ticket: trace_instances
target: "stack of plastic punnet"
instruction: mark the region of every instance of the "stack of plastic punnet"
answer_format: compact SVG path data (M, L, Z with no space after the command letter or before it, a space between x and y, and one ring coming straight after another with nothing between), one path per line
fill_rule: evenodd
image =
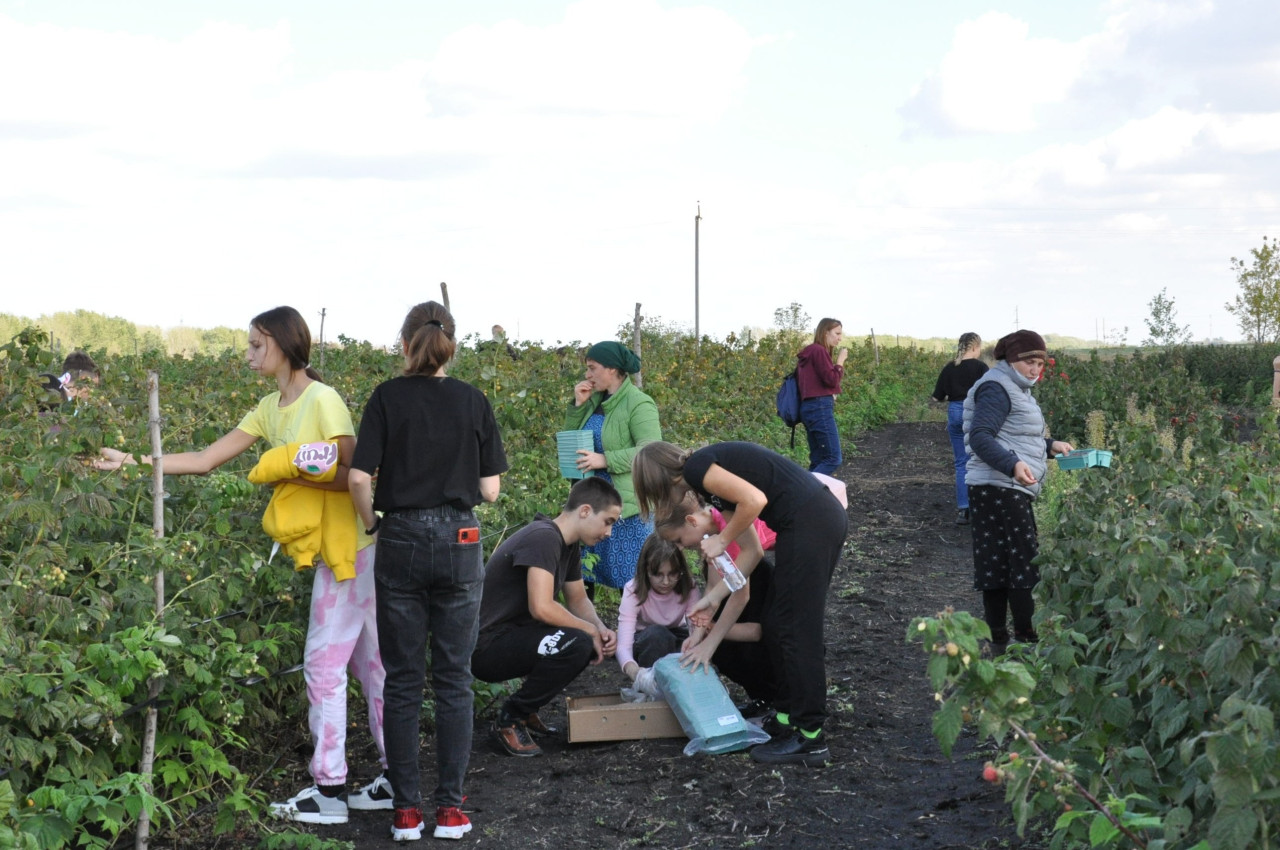
M576 465L579 457L578 450L594 451L593 432L586 430L557 431L556 437L560 475L569 479L579 479L589 477L593 474L590 470L579 470Z

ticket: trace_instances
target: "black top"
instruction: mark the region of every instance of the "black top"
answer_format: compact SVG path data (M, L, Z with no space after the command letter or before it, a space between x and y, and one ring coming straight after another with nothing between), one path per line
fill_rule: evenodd
M479 479L503 473L508 467L497 423L487 399L479 390L466 383L449 377L401 376L380 384L372 393L361 420L352 467L378 476L373 507L380 511L447 506L468 509L480 503Z
M543 569L551 573L554 579L553 595L558 595L565 583L582 580L580 544L567 544L557 525L549 518L539 515L532 523L516 532L495 550L486 564L483 593L479 617L479 641L482 645L509 626L527 625L535 622L529 610L527 570L531 568Z
M964 401L970 389L988 370L987 365L977 358L968 358L957 364L953 361L944 366L938 378L932 397L939 401L955 402Z
M707 491L702 484L711 465L715 464L750 483L763 492L767 502L759 516L769 527L778 532L800 526L802 518L797 514L817 493L829 493L826 487L812 474L787 458L753 443L745 442L726 442L709 446L692 453L684 464L683 480L712 505L723 511L734 511L737 505Z

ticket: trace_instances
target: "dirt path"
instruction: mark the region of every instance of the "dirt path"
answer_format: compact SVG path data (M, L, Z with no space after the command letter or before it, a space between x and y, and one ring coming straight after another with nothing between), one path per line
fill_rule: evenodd
M963 737L952 760L944 759L930 731L934 698L924 675L925 655L903 641L911 618L951 605L972 610L979 600L972 589L968 529L954 526L949 444L942 424L902 424L865 436L839 473L850 486L850 535L829 595L827 624L830 719L827 731L834 761L824 769L756 766L745 754L688 758L681 754L682 741L668 740L575 745L551 741L543 758L515 761L487 748L481 721L468 779L466 807L476 828L459 844L493 847L602 848L627 847L710 848L751 847L1039 848L1044 845L1016 837L1000 790L981 781L979 774L986 756L971 736ZM316 835L353 842L356 848L391 847L388 812L353 813L348 825L312 828ZM615 664L591 668L571 689L585 695L616 689L621 683ZM305 785L305 751L283 758L282 791ZM353 779L373 776L371 746L352 746ZM430 748L423 748L424 788L429 791L435 767ZM542 716L563 724L562 699ZM206 847L255 846L227 837Z

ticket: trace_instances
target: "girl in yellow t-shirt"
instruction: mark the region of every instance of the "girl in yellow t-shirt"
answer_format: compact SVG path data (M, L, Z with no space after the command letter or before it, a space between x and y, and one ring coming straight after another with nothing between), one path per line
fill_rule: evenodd
M389 809L392 805L391 787L383 775L349 796L346 789L347 669L361 682L368 703L370 728L385 770L386 760L383 731L383 691L385 676L377 640L373 539L363 532L353 506L350 521L357 526L356 577L340 583L322 562L315 571L304 659L310 726L316 748L309 769L316 783L284 802L271 804L271 814L290 820L321 824L346 823L348 809ZM300 478L288 479L291 484L346 492L348 472L356 441L352 418L339 393L320 381L320 375L309 366L311 339L307 323L294 307L281 306L258 315L251 322L247 360L252 371L275 378L279 391L269 394L233 429L203 450L164 455L163 468L166 474L205 474L244 452L262 438L272 449L293 442L336 440L339 448L339 472L331 482L317 483ZM150 464L152 459L103 448L95 467L112 471L127 463Z

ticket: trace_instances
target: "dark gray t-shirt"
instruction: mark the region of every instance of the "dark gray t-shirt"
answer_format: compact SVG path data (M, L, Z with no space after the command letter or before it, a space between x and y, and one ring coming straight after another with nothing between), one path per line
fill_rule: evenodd
M527 625L536 622L529 611L527 569L534 568L546 570L554 576L554 594L558 595L566 582L580 581L582 577L580 547L577 543L569 544L565 542L558 526L549 518L539 515L532 523L518 531L496 549L486 564L483 595L479 620L480 625L479 646L511 626Z

